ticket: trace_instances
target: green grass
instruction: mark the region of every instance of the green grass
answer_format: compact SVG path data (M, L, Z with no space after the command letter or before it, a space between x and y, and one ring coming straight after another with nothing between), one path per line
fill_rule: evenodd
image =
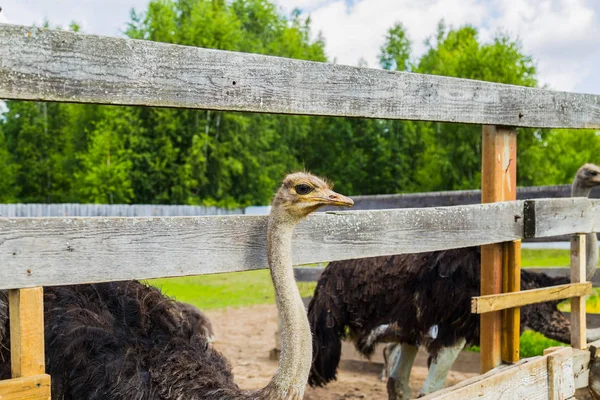
M151 284L161 288L167 294L179 300L193 304L203 309L214 309L228 307L239 307L260 304L274 303L274 293L268 270L253 271L175 278L170 278L150 280ZM537 266L543 267L554 266L567 266L569 262L569 250L541 249L522 249L522 267ZM300 282L299 286L302 296L311 296L316 283L308 283ZM600 312L600 297L594 296L588 301L588 305Z
M147 282L162 289L164 293L179 300L193 304L203 309L215 309L229 307L240 307L253 305L274 303L274 293L268 270L251 271L176 278L156 279ZM536 266L540 267L569 266L569 250L541 249L522 249L522 267ZM551 340L536 332L527 331L521 336L520 357L529 357L542 354L544 348L561 345L561 343ZM600 290L595 288L595 293L587 299L587 311L593 313L600 313ZM300 282L298 284L302 297L311 296L317 283L310 283ZM570 305L567 301L560 304L560 310L569 311ZM471 347L468 351L479 351L478 347Z
M569 250L557 249L522 249L522 267L567 267L570 263L570 259Z
M527 330L521 335L520 342L520 358L526 358L544 354L543 350L549 347L562 346L566 346L566 344L550 339L537 332ZM479 352L480 350L479 346L472 346L466 349L468 351L475 352Z
M215 309L229 307L240 307L253 305L274 303L274 292L268 270L251 271L197 276L190 277L155 279L147 282L161 289L164 293L181 301L195 305L202 309ZM302 296L311 296L317 283L308 283L300 282L298 285Z

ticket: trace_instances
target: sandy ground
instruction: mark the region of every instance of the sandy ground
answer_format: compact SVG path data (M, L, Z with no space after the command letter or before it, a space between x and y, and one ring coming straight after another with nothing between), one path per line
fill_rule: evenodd
M260 388L266 384L276 370L277 362L269 360L269 351L274 348L274 334L277 328L277 313L274 305L262 305L250 307L210 311L206 312L213 324L217 340L214 345L220 351L229 359L232 364L236 382L244 389ZM380 366L359 362L353 364L346 362L342 368L338 381L330 384L325 388L313 389L308 386L304 399L314 400L371 399L376 400L387 399L385 384L379 379ZM424 367L414 366L411 377L411 387L415 396L425 379L428 370ZM447 384L452 385L476 375L473 373L464 373L451 371Z

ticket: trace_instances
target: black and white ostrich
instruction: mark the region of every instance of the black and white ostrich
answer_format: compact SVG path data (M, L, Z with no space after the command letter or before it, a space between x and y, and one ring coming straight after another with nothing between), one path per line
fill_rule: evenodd
M327 183L315 176L305 173L297 173L286 176L274 199L267 227L267 255L279 314L282 324L282 350L276 374L265 388L252 391L242 391L234 381L228 361L210 345L205 335L197 333L186 308L172 302L157 289L134 281L54 287L45 288L44 299L45 337L47 373L52 377L51 398L65 400L83 399L122 400L300 400L303 396L310 369L312 356L312 337L305 310L293 275L291 251L292 235L295 225L308 214L325 205L352 206L352 200L332 191ZM2 338L0 346L0 378L9 378L10 362L6 297L0 309L0 317Z
M479 316L470 312L471 298L480 294L480 247L467 248L332 262L325 269L318 282L308 309L309 319L313 333L313 363L309 379L310 386L322 386L335 379L341 351L341 339L351 339L359 352L368 357L378 342L399 343L389 354L390 369L387 387L390 399L410 399L409 377L419 346L424 346L430 354L430 368L420 395L428 394L443 388L448 373L457 356L466 344L477 344L479 340ZM521 326L533 329L557 340L568 342L570 338L570 323L557 308L558 301L524 306L521 312ZM587 163L578 170L572 188L572 197L588 196L592 188L600 185L600 167ZM567 283L569 279L553 277L521 270L521 290L531 289ZM598 247L596 234L587 234L587 275L589 280L595 271L598 260ZM600 338L598 330L588 330L589 341Z

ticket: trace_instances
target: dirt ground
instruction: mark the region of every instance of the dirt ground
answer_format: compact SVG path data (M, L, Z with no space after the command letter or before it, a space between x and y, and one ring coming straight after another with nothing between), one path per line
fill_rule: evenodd
M274 334L277 328L277 312L274 305L261 305L243 308L206 311L213 324L217 340L213 345L229 359L232 364L236 382L244 389L259 388L267 384L277 367L277 362L269 360L269 351L274 348ZM351 363L346 362L343 367L337 381L324 388L314 389L307 387L304 400L380 399L387 400L385 383L378 377L381 370L380 365L369 365L361 362ZM414 366L411 377L411 386L414 396L416 396L425 379L428 370L424 367ZM451 371L447 384L452 385L477 374Z

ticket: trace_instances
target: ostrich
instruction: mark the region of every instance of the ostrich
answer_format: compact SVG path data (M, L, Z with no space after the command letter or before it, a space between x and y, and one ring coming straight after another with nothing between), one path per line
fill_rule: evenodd
M187 323L189 323L193 334L198 334L206 337L208 342L211 343L215 341L215 337L211 322L203 312L196 307L190 304L181 302L174 303L181 313L182 319Z
M341 351L341 340L347 336L364 356L370 356L377 342L394 342L398 351L388 354L391 370L387 385L390 399L406 399L410 397L409 378L419 345L423 345L429 353L430 368L420 395L427 394L442 389L449 370L458 355L467 343L477 344L479 340L479 316L470 312L470 299L480 293L480 247L468 248L331 262L319 279L309 306L308 314L313 334L313 362L309 379L310 386L322 386L335 379ZM569 341L569 322L556 308L558 301L522 307L521 322L523 327L528 326L552 338L565 342ZM578 170L572 186L572 197L588 196L592 188L600 185L600 167L587 163ZM556 278L521 270L521 289L529 289L567 283L568 279ZM598 247L596 234L587 234L587 279L592 277L598 261ZM588 330L588 339L598 338L598 330Z
M324 205L352 206L353 201L331 190L328 184L319 178L306 173L294 173L285 178L273 201L267 229L267 257L275 290L277 308L282 322L282 350L277 371L266 387L253 391L243 391L235 384L228 361L210 345L203 335L193 334L191 324L181 323L182 313L158 289L142 285L135 281L55 287L48 287L45 292L45 332L47 369L52 378L52 397L59 399L157 399L222 400L226 399L301 400L308 378L312 356L312 338L305 310L294 279L291 254L292 233L295 226L304 217ZM3 339L2 358L7 362L9 343Z

